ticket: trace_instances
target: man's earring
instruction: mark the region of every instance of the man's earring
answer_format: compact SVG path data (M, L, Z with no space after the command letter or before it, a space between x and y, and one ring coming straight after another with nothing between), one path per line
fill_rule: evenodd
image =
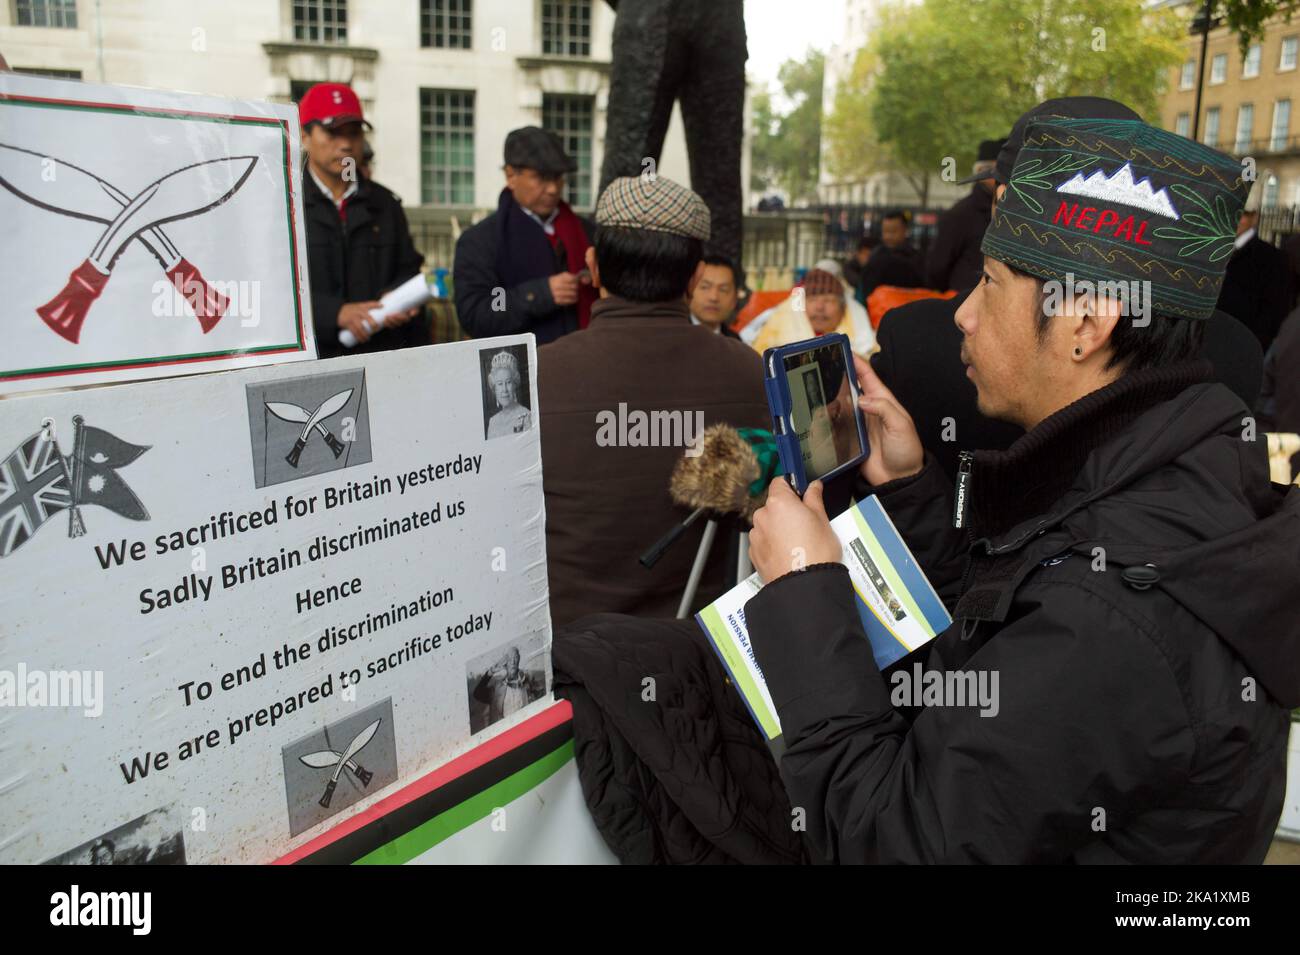
M1074 358L1081 358L1083 355L1083 350L1080 346L1076 346L1073 351Z

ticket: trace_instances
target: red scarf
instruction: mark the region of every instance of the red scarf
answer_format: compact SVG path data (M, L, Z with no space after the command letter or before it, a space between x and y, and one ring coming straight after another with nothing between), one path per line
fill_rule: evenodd
M566 269L571 273L579 273L587 268L585 258L590 242L580 219L565 202L560 202L553 225L555 234L547 236L553 249L562 241L566 259ZM598 299L597 292L591 284L580 286L577 307L579 328L584 329L589 325L591 305Z

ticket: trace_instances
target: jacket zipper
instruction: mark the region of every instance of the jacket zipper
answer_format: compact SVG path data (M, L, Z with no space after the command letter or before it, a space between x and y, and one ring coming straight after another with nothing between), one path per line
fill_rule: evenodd
M959 465L954 502L953 527L959 529L964 529L967 545L960 594L965 594L973 564L973 548L975 544L973 534L966 521L966 515L972 483L973 452L963 451L959 455Z
M971 490L973 453L967 451L961 451L959 457L959 466L956 482L956 491L954 499L953 527L959 529L966 527L966 512L968 508L968 498Z

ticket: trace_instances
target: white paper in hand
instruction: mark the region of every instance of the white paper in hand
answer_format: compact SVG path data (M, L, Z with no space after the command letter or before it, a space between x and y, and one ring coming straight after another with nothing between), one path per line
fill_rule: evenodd
M372 326L372 333L379 331L383 326L387 318L422 305L435 297L423 273L417 273L412 278L385 294L381 299L381 307L370 310L369 315ZM345 328L339 334L339 341L345 348L353 348L357 343L355 336Z

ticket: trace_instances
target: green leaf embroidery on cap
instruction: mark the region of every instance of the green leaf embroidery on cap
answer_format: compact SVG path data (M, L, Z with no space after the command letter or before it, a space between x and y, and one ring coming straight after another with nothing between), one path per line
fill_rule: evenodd
M1050 177L1061 173L1077 171L1086 167L1096 161L1096 157L1077 158L1068 153L1058 157L1049 165L1040 169L1041 160L1036 158L1028 160L1015 168L1009 180L1009 186L1027 207L1040 215L1043 211L1043 206L1035 197L1023 191L1026 188L1041 190L1053 188Z
M1180 257L1195 255L1211 245L1215 246L1207 259L1211 262L1218 262L1232 253L1236 236L1235 224L1231 220L1227 202L1222 193L1216 196L1213 205L1203 196L1183 183L1170 185L1169 190L1181 198L1198 206L1206 215L1195 212L1184 213L1180 220L1194 228L1163 226L1152 231L1155 237L1184 242L1177 252Z

